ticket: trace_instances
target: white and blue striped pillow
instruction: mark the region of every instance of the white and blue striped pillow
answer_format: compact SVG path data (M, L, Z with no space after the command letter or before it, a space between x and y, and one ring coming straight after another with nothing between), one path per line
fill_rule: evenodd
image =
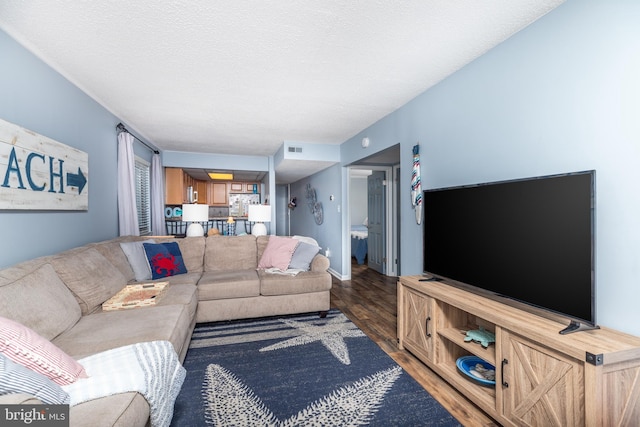
M48 378L17 363L16 363L0 352L0 395L19 393L25 393L36 397L42 402L46 404L69 404L70 398L68 394L57 384Z

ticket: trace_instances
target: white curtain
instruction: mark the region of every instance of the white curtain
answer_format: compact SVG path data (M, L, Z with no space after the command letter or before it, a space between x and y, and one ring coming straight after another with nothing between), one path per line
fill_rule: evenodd
M151 216L152 234L158 236L166 235L164 212L164 187L163 170L160 159L160 155L156 153L152 158L150 173L151 189Z
M139 236L139 229L136 205L135 176L135 161L133 149L133 136L126 132L120 132L118 135L118 201L119 226L119 232L120 236L130 235Z

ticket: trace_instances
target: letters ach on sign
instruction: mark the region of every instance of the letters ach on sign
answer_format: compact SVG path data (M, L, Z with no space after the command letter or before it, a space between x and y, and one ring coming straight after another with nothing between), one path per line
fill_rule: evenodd
M5 210L88 210L88 154L84 152L0 119L0 209Z

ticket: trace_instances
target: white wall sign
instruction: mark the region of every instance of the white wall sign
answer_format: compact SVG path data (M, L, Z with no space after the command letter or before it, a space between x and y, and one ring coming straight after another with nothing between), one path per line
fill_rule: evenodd
M0 209L5 210L88 210L88 154L79 150L0 119Z

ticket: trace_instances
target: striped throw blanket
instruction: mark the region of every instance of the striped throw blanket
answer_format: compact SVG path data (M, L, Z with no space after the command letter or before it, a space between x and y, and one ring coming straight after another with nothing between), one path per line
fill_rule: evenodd
M78 361L90 376L61 387L69 394L71 406L102 397L125 392L138 392L144 396L150 405L150 420L153 427L162 427L170 425L173 415L174 402L183 384L186 372L180 363L177 355L172 345L167 341L152 341L125 346L92 355Z

